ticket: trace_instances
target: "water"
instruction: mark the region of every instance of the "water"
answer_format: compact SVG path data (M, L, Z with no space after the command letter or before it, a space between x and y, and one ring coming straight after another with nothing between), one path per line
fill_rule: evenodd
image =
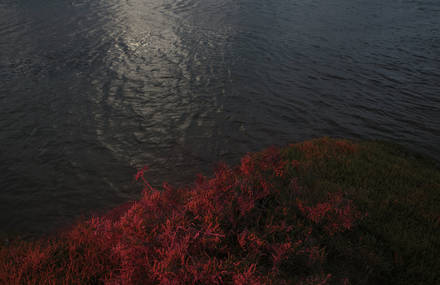
M139 196L139 189L132 180L138 166L150 165L148 177L157 186L162 180L178 184L191 181L196 173L210 174L216 161L234 163L246 152L326 135L359 139L383 139L397 142L440 160L440 2L436 0L334 0L87 0L0 0L0 231L38 235L49 231L83 214L106 209Z

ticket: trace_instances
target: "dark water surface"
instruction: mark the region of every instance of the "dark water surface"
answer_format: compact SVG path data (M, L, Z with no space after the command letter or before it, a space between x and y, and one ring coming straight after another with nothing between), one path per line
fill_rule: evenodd
M351 138L392 140L440 160L440 1L432 0L169 0L0 0L0 232L44 233L83 214L106 209L139 196L139 189L131 182L136 168L146 164L152 167L148 177L156 184L165 180L176 184L190 181L197 172L210 174L216 161L235 162L246 152L325 135Z

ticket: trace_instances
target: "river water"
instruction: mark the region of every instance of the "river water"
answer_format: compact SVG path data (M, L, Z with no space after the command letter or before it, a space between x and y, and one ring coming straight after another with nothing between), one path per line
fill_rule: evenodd
M216 162L236 163L243 153L326 135L359 139L380 139L398 142L414 150L440 159L440 0L116 0L0 0L0 232L15 232L33 235L45 233L82 215L107 209L139 196L140 189L132 181L137 168L148 164L151 170L147 176L156 186L166 180L176 185L190 182L196 173L210 174Z

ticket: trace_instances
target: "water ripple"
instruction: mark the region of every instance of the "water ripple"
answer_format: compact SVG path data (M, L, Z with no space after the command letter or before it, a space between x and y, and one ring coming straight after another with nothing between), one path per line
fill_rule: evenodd
M397 141L415 150L440 159L440 35L439 1L425 0L389 1L376 0L300 1L276 0L170 0L148 1L86 0L32 1L2 0L0 4L0 161L0 203L5 206L0 219L1 230L11 232L42 233L80 215L107 208L138 196L140 190L130 182L136 168L148 163L152 169L148 176L156 185L165 180L176 184L189 181L197 172L210 173L216 161L236 162L245 152L258 150L273 144L279 145L324 135Z

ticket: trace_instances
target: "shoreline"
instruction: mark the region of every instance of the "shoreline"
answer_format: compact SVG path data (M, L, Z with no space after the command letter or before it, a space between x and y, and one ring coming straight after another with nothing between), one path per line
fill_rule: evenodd
M293 284L411 284L419 282L434 284L439 277L440 265L436 261L440 251L440 171L437 161L393 143L373 141L352 141L325 137L245 155L238 166L232 167L220 164L212 177L197 176L195 183L176 189L164 183L162 189L154 189L147 183L148 172L141 170L136 177L144 187L143 196L137 201L126 203L103 215L79 222L59 234L34 241L14 241L9 245L0 244L0 281L9 282L64 280L68 278L74 282L120 282L130 284L138 282L160 283L166 280L193 284L211 282L242 284ZM21 266L12 266L9 260L13 260Z

